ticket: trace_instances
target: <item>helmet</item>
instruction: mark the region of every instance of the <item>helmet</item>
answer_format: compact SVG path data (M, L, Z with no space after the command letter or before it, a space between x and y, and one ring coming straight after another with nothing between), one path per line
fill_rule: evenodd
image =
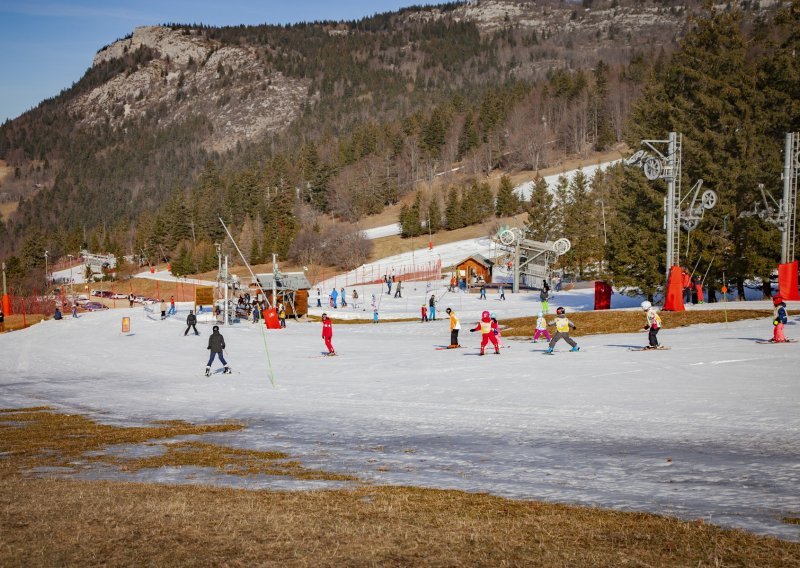
M219 331L219 326L215 325L215 327L214 325L212 329L214 333Z
M496 313L492 312L491 314L491 318L493 319L497 319L497 317Z
M544 312L540 311L537 313L537 317L543 317L543 313Z
M561 315L565 314L565 308L563 307L558 307L556 311L556 314Z
M322 319L326 319L327 317L327 313L324 313L321 315Z
M649 310L652 306L651 302L647 301L643 301L641 304L641 308L644 310Z
M448 307L445 311L449 314L452 313L452 309Z
M482 319L485 320L486 320L490 318L490 313L487 311L483 311L482 314Z

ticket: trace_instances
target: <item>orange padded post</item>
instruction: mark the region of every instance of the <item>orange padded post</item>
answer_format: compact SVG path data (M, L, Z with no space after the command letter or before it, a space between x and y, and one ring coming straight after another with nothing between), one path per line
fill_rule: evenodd
M670 270L667 286L667 291L663 309L666 311L684 311L682 278L681 269L679 265L673 265Z
M796 260L790 263L779 264L778 270L779 274L779 295L785 300L800 300L800 296L798 293L798 261Z

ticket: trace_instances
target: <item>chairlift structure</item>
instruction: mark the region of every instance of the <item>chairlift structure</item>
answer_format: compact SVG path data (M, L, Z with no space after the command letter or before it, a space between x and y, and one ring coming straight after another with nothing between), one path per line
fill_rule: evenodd
M571 247L570 241L564 237L553 241L538 241L527 238L528 229L516 228L503 228L496 234L495 241L500 249L504 251L513 272L512 292L519 292L520 281L524 277L529 277L534 280L538 279L550 282L553 272L552 268L558 257L567 253Z

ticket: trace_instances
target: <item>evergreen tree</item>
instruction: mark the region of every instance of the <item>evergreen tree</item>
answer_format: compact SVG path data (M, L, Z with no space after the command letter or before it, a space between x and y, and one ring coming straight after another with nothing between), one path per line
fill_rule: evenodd
M663 188L649 181L639 172L625 168L609 182L615 189L616 198L613 212L609 212L608 251L609 268L616 286L625 286L640 290L651 298L665 282L665 257L666 237L662 225L663 203Z
M572 197L570 191L569 179L562 174L557 180L554 197L553 216L552 227L557 234L568 237L566 234L566 217L568 208L572 202Z
M576 267L579 277L583 278L588 266L594 261L599 261L602 248L600 239L599 214L598 208L590 192L589 181L580 168L575 174L570 183L571 202L566 206L565 223L565 231L572 244L571 248L563 260L570 265Z
M471 150L479 146L479 137L472 114L468 113L465 118L465 121L458 142L458 154L457 159L460 160Z
M539 241L554 240L561 237L555 234L553 207L553 197L549 190L548 184L543 177L537 177L533 184L530 203L528 205L528 219L527 221L529 233L531 238Z
M465 226L461 208L461 203L459 197L458 190L454 187L450 187L447 194L447 199L445 209L445 228L451 231Z
M431 233L435 233L441 230L442 226L442 214L438 196L433 195L428 205L427 212L427 222L428 228Z
M520 212L522 207L522 203L518 195L513 192L514 187L511 178L507 175L502 175L500 181L496 198L495 212L497 217L505 217L514 215Z

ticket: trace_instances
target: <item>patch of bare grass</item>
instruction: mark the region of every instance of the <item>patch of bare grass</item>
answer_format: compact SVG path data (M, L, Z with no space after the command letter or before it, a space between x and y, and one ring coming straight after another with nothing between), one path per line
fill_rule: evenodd
M800 566L800 544L655 515L505 499L482 494L403 487L357 487L345 490L286 492L98 481L57 480L22 476L19 471L35 463L62 463L59 459L117 443L140 443L156 438L237 428L241 425L196 426L180 422L167 422L144 428L120 428L98 425L81 416L54 415L45 407L2 411L0 420L0 566L46 565L193 566L528 566ZM259 463L287 460L283 452L253 452L195 442L177 442L162 460L147 458L130 462L129 467L159 467L163 465L192 465L238 470L238 474L264 473Z
M259 474L289 476L297 479L342 481L357 480L352 476L307 469L284 453L241 449L198 441L183 441L166 444L164 453L157 456L130 458L108 455L103 450L112 446L127 444L142 444L153 445L153 440L166 440L181 436L226 432L244 429L244 425L237 423L195 425L180 421L161 421L145 427L123 427L99 424L83 416L55 413L48 406L20 409L5 409L0 414L0 450L13 458L10 462L0 462L5 465L12 462L22 469L49 467L70 467L76 460L83 459L89 462L101 462L115 465L123 471L131 471L168 466L191 466L213 468L221 473L242 476Z
M61 481L14 478L0 480L0 563L5 566L27 565L288 566L719 566L799 566L800 545L719 528L699 522L683 522L658 516L510 500L480 494L398 487L306 492L267 492L185 486L167 486L126 483Z
M577 336L599 334L622 333L633 333L641 330L645 324L644 312L627 310L604 310L600 311L574 312L567 315L578 328L571 334ZM665 331L672 328L701 324L724 323L726 319L724 310L699 310L697 311L671 312L660 312ZM536 317L523 317L503 320L503 324L509 327L503 331L503 337L525 337L532 336L536 321ZM748 319L771 318L773 313L768 310L738 309L726 311L728 323ZM771 331L768 322L765 326L765 338ZM547 316L549 321L556 316L552 315Z

